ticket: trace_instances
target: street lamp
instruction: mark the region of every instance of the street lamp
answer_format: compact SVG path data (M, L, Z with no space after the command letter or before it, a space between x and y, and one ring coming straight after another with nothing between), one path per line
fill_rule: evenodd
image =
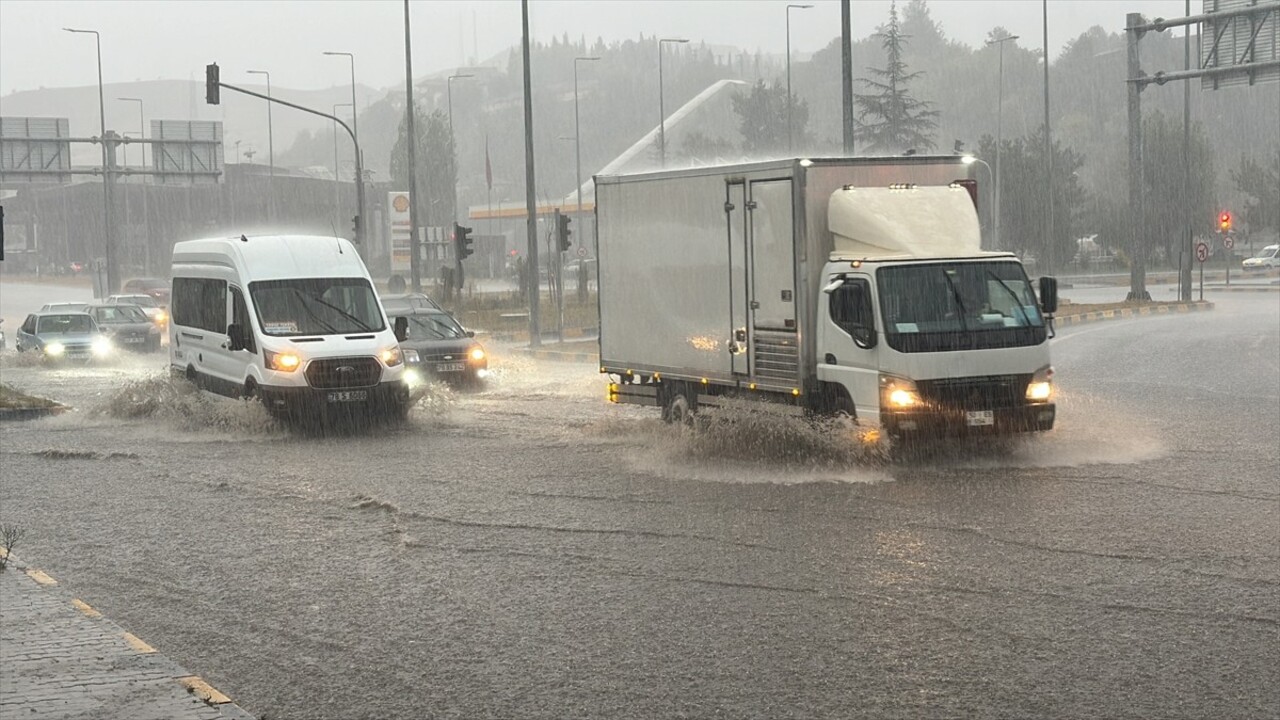
M334 170L335 225L334 226L336 235L336 228L340 226L340 186L338 153L337 132L338 128L335 121L333 128ZM336 117L338 108L343 107L352 107L354 116L356 114L354 101L353 103L339 103L333 105L331 114Z
M358 114L356 102L356 84L354 70L354 56L351 52L329 51L324 51L323 54L329 56L347 56L350 63L351 87L352 131L356 147L359 147L358 122ZM361 239L363 239L363 227L365 215L365 209L363 205L363 192L357 192L357 200L358 206L357 211L362 226ZM357 173L355 180L359 189L363 188L363 177L358 176L362 173ZM337 163L335 158L335 184L337 175ZM334 130L336 147L336 139L337 129L335 126ZM362 166L362 162L357 164Z
M107 142L105 127L105 105L103 89L100 36L99 31L68 28L63 28L67 33L94 34L97 54L97 64L100 107L100 139L102 150L104 238L107 282L106 295L116 291L117 283L114 252L114 243L110 220L110 191Z
M989 178L993 186L995 185L994 174L990 165L984 161L971 154L962 155L962 162L966 165L970 165L974 163L978 163L987 169Z
M679 38L663 38L658 41L659 81L660 128L659 126L660 162L662 167L665 167L665 116L663 82L663 54L662 45L665 43L687 43L689 39Z
M118 101L134 102L138 103L140 129L138 135L140 139L145 139L145 131L144 108L143 100L139 98L127 97L118 97ZM142 158L141 163L145 169L146 163L146 155L145 151L146 147L145 143L141 144L142 152Z
M793 101L791 81L791 55L790 44L791 40L790 27L790 14L792 9L811 9L813 5L788 4L786 8L786 68L787 90L787 137L789 154L793 149L793 132L792 128L793 118Z
M1001 191L999 182L1001 162L1003 93L1003 54L1005 42L1019 39L1018 35L1007 35L999 39L987 41L987 45L997 45L999 50L997 128L995 159L995 169L993 182L994 188L994 213L993 244L995 249L1000 249L1000 205Z
M268 203L267 202L269 220L274 221L275 196L274 191L274 160L272 114L270 72L261 70L248 70L246 74L256 74L265 75L266 83L268 102L269 160Z
M454 135L452 104L452 83L455 79L474 78L473 74L462 73L453 75L447 76L447 97L448 119L450 138L450 142L453 147L454 162L455 168L455 179L452 190L452 203L451 210L452 220L456 222L457 218L456 178L457 178L456 162L457 154L456 141Z
M578 63L586 61L597 61L601 58L594 56L574 58L574 107L575 129L574 137L575 141L575 176L577 192L577 217L582 218L582 193L580 147L580 139L581 135L579 119L579 100Z

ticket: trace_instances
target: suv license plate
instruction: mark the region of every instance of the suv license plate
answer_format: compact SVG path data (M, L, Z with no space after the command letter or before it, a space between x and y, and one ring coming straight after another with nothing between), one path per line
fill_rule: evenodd
M966 413L966 422L968 426L990 426L994 425L994 411L986 410L984 411L970 411Z
M357 390L353 391L343 391L329 392L327 395L328 402L344 402L363 401L367 400L367 391L363 390Z
M441 363L437 365L437 372L459 372L465 370L465 363Z

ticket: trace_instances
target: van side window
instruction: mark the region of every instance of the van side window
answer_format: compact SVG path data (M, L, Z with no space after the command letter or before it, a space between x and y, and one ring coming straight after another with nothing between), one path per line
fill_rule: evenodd
M245 350L252 353L256 354L256 344L249 313L241 289L237 287L230 287L232 302L232 322L239 325L242 329L245 341Z
M220 280L197 278L174 278L171 301L173 321L176 325L200 329L225 335L227 321L227 282Z

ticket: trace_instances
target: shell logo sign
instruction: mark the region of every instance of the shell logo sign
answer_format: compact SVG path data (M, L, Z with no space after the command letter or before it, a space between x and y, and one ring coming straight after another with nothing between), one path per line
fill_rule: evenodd
M407 195L396 195L392 202L392 206L397 213L404 213L408 211L409 207L409 199Z

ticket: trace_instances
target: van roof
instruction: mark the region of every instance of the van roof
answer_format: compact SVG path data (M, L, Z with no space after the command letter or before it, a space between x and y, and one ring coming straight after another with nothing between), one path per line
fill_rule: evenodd
M242 236L193 240L175 243L173 251L173 265L217 265L236 268L244 281L314 277L367 277L367 270L353 244L346 239L334 237L299 235Z

